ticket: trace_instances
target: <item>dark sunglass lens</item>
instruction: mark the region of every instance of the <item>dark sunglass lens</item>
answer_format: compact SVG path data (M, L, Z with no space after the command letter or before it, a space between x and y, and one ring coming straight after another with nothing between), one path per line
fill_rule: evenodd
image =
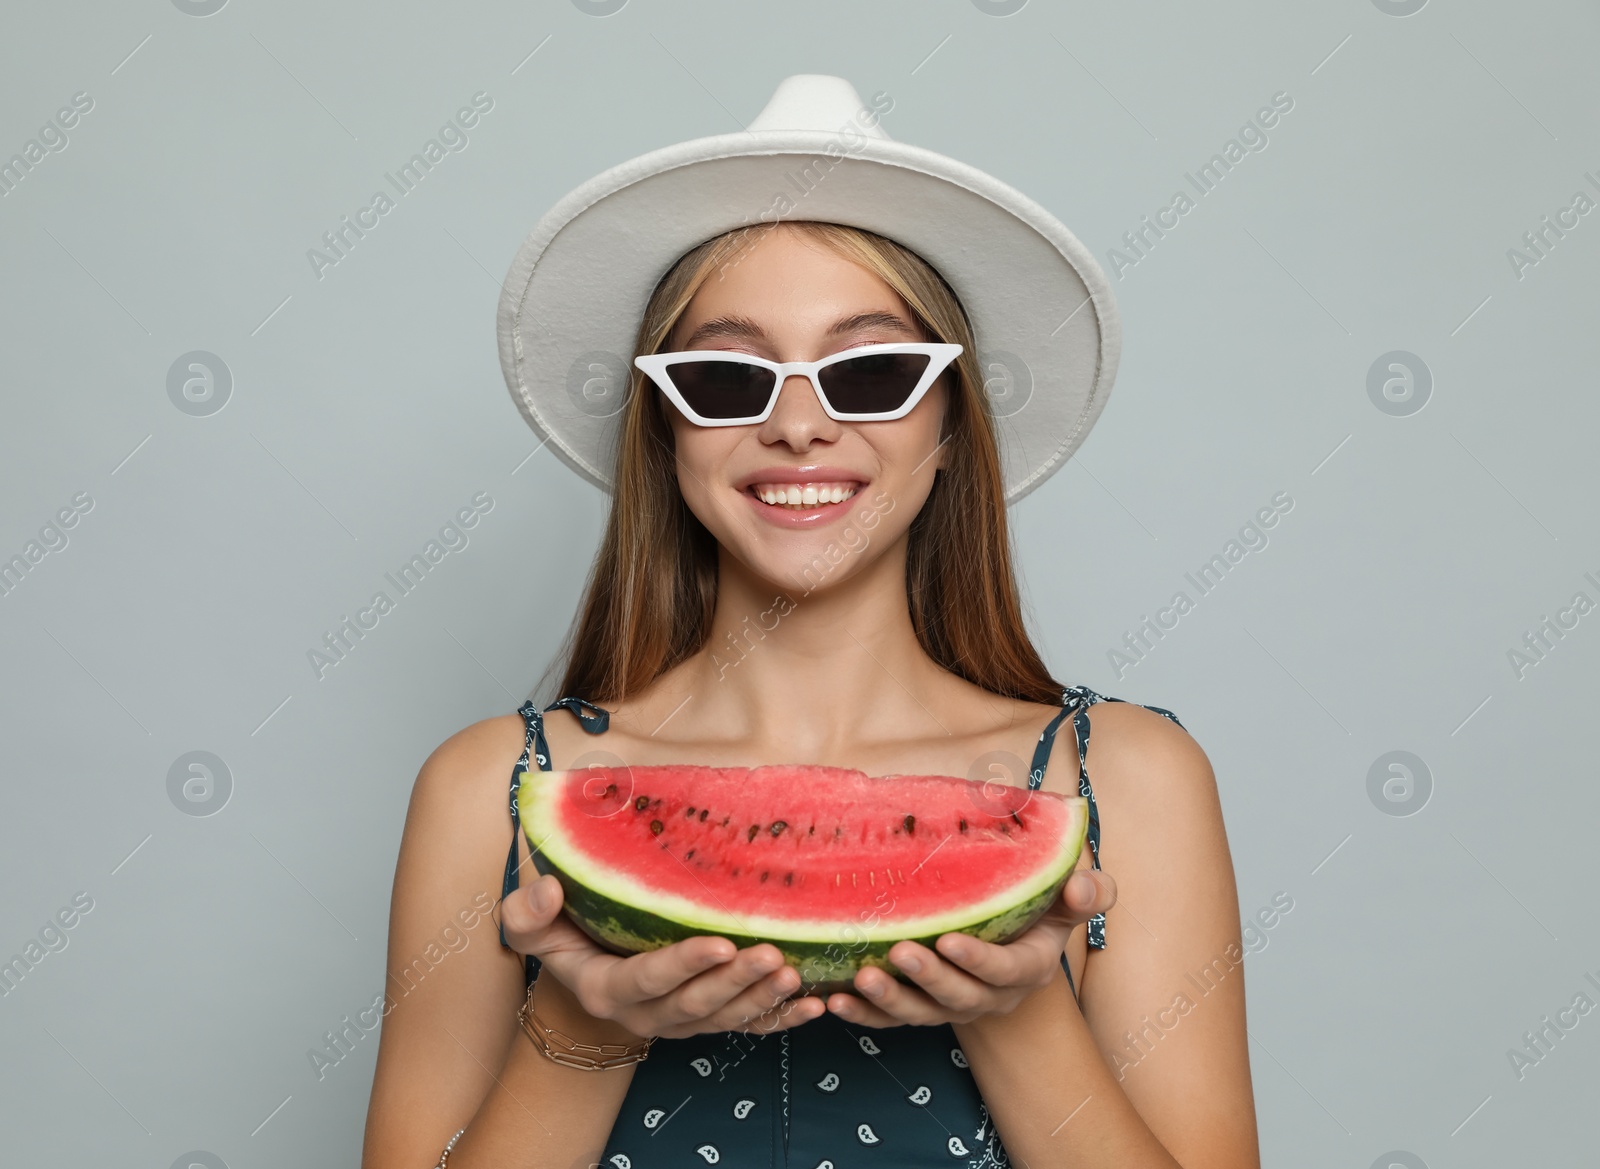
M760 414L765 408L772 392L775 376L771 370L742 362L725 360L680 361L668 367L668 373L674 385L693 410L703 417L715 419L743 418Z
M888 413L902 406L916 387L931 360L927 355L915 353L881 353L866 355L837 362L820 370L820 378L825 394L836 411L848 414Z

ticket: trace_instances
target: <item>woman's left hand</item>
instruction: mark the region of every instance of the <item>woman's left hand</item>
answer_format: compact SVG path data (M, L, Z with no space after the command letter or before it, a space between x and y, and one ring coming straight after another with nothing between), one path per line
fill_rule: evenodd
M836 993L827 997L827 1010L852 1023L877 1028L969 1022L983 1015L1009 1013L1022 1001L1049 983L1055 976L1071 931L1116 904L1116 883L1102 870L1083 868L1072 873L1056 903L1026 932L1005 945L988 943L958 932L939 936L934 951L914 941L900 941L889 952L890 960L918 985L906 985L881 968L869 967L857 972L854 981L858 994Z

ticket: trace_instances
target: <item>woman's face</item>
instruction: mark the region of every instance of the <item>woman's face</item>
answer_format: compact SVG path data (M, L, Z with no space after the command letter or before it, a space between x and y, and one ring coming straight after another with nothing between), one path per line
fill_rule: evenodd
M891 421L841 422L827 416L808 377L796 374L786 379L771 415L761 424L705 428L690 422L663 398L675 437L679 487L689 507L729 554L767 580L806 591L852 576L903 535L926 500L944 453L939 440L946 403L946 375L941 378L905 417ZM719 274L713 273L697 292L669 338L666 350L713 349L750 353L776 362L815 361L853 346L929 340L902 299L877 275L780 225L763 233ZM809 486L827 500L843 492L850 497L840 505L806 504ZM790 487L800 490L800 505L765 501L780 490L791 499Z

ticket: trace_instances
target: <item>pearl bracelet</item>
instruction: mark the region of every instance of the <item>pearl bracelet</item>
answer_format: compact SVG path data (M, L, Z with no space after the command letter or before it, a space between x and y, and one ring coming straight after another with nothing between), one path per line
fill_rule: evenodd
M448 1169L446 1164L449 1153L465 1130L461 1129L453 1136L445 1147L435 1169Z

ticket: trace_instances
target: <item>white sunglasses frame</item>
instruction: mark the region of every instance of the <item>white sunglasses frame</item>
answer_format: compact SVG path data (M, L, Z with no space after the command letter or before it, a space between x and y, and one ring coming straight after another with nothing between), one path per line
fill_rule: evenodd
M946 371L963 350L960 344L934 343L885 343L858 346L842 350L814 362L776 363L753 355L727 350L696 350L644 355L634 358L634 364L647 375L689 421L697 425L712 427L759 424L769 418L789 377L798 374L808 377L825 413L837 422L888 421L904 417L918 404L938 377ZM846 413L835 410L829 402L818 377L819 370L841 361L880 353L915 353L927 355L930 359L921 379L903 404L892 411L872 413ZM706 419L691 408L673 384L668 369L672 365L691 360L721 360L753 365L772 371L777 375L772 393L760 413L732 419Z

